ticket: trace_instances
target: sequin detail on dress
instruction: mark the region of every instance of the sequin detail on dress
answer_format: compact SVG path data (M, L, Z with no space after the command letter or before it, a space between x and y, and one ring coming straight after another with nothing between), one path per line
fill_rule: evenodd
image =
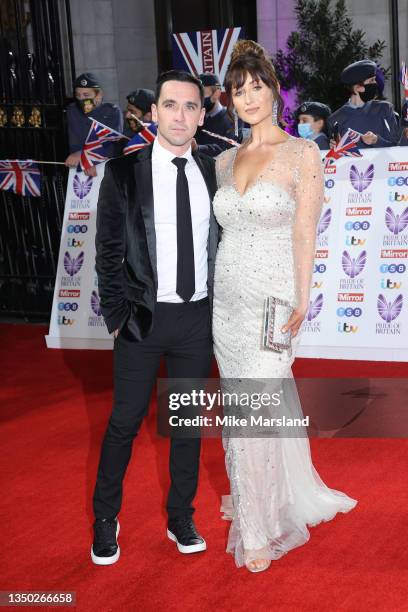
M216 160L218 190L213 201L215 215L223 230L215 265L213 326L215 353L222 379L293 379L291 368L299 336L294 339L291 350L281 354L261 348L264 299L271 295L302 306L308 302L314 258L316 225L321 211L324 180L319 151L315 143L290 137L286 142L275 145L273 158L265 171L240 195L233 178L236 148L225 151ZM232 521L226 550L234 555L237 566L241 566L253 559L277 559L290 550L305 543L309 538L308 526L332 519L338 512L348 512L358 503L339 491L330 489L323 483L312 464L308 439L304 437L231 438L223 437L226 465L232 494L222 498L224 517ZM292 398L294 410L301 414L300 404L296 393Z

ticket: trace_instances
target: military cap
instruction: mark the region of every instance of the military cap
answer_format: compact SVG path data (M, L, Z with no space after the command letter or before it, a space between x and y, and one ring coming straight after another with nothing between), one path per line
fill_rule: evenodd
M376 76L377 67L374 61L366 59L359 61L355 62L346 67L342 72L340 78L341 82L347 85L354 85L363 82L367 79Z
M301 114L307 114L312 116L321 118L325 119L331 115L331 110L329 106L325 104L319 102L311 101L306 101L299 106L296 112L297 117Z
M86 88L101 89L101 85L99 81L94 74L90 73L83 73L76 78L74 82L74 88Z
M199 79L200 79L204 87L209 86L217 87L221 87L221 84L219 79L215 74L209 73L199 74Z
M139 88L129 93L127 97L128 102L139 109L146 113L151 110L151 106L155 101L155 95L153 91L149 89Z

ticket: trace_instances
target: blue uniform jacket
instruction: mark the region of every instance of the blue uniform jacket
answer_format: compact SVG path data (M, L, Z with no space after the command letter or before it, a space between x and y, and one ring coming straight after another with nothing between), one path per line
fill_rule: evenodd
M314 140L314 141L318 146L320 150L326 150L330 148L330 143L329 139L325 133L321 132Z
M82 111L75 102L68 105L66 110L67 116L69 144L69 152L73 153L81 150L91 127L91 122L89 119L94 119L115 130L122 133L123 129L123 116L119 107L110 103L103 103L87 114ZM116 151L115 143L111 143L107 145L107 150L109 157L114 156Z
M362 106L356 108L347 103L330 115L327 121L329 135L331 135L335 122L338 122L340 136L344 135L348 128L353 129L363 134L370 130L378 136L378 140L374 147L382 147L395 146L398 144L399 136L398 123L391 104L386 101L373 100L366 103ZM358 148L370 148L371 145L366 145L361 139L358 144Z

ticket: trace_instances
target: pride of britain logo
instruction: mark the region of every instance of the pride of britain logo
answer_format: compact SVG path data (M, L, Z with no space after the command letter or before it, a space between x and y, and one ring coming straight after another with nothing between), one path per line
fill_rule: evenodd
M383 236L383 246L404 246L408 245L408 234L404 232L408 225L408 206L401 213L395 212L393 208L387 206L384 219L386 228L388 229L389 233Z
M401 332L401 328L400 323L396 321L402 311L403 305L403 295L399 294L394 300L387 301L386 297L382 294L379 294L377 300L377 311L382 320L382 321L376 324L376 334L390 334L399 335Z
M323 294L320 292L314 300L310 300L308 310L305 317L303 324L303 331L313 333L320 332L320 321L315 320L320 314L322 310L323 304Z
M369 187L373 179L374 175L374 165L370 164L366 170L360 172L356 166L352 165L350 169L350 180L352 185L355 190L361 193Z
M66 274L61 277L61 282L60 284L61 288L79 287L81 283L81 277L77 276L81 269L83 265L84 261L84 251L81 251L77 257L71 256L67 250L64 255L63 263Z
M98 292L94 289L91 294L90 300L90 304L93 315L92 313L88 318L88 327L100 327L104 326L104 321L102 315L100 303L100 298Z
M342 258L342 267L345 273L352 279L353 279L362 272L365 266L367 257L367 253L364 249L357 257L353 258L349 255L348 251L343 251Z
M323 235L329 227L332 217L332 212L331 208L327 208L321 216L317 226L317 241L319 247L328 246L328 235Z
M364 269L367 259L367 251L363 250L357 257L353 257L345 250L342 255L341 265L344 272L348 278L341 278L339 282L339 290L346 291L360 290L364 289L364 279L360 278L358 279L355 277L359 276Z
M73 189L76 196L81 200L87 196L91 190L92 186L92 181L93 183L92 177L87 177L82 181L79 175L75 175L73 182Z
M84 260L84 253L82 250L77 257L71 257L70 253L65 251L64 260L64 267L67 274L72 277L80 271L82 267Z
M92 187L93 181L92 177L86 177L82 179L81 176L76 174L73 180L73 191L77 198L71 200L70 209L86 208L90 208L91 203L91 199L85 199L90 192Z
M359 203L368 203L372 201L372 194L366 191L373 181L374 175L374 164L370 164L367 168L360 171L353 163L350 169L350 178L351 184L355 192L349 194L348 199L348 203L356 204Z

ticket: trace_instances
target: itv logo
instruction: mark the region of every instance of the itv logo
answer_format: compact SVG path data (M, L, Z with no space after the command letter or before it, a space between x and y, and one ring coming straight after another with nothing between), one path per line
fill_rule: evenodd
M356 333L358 330L358 326L349 324L350 323L344 322L338 322L337 331L341 333Z
M408 194L401 194L397 192L389 192L389 201L392 202L408 202Z
M346 245L349 246L362 246L365 244L366 240L367 239L358 238L354 236L347 236L345 242Z
M59 325L67 326L71 326L75 323L75 319L71 319L67 317L64 315L59 315L57 319L58 326Z

